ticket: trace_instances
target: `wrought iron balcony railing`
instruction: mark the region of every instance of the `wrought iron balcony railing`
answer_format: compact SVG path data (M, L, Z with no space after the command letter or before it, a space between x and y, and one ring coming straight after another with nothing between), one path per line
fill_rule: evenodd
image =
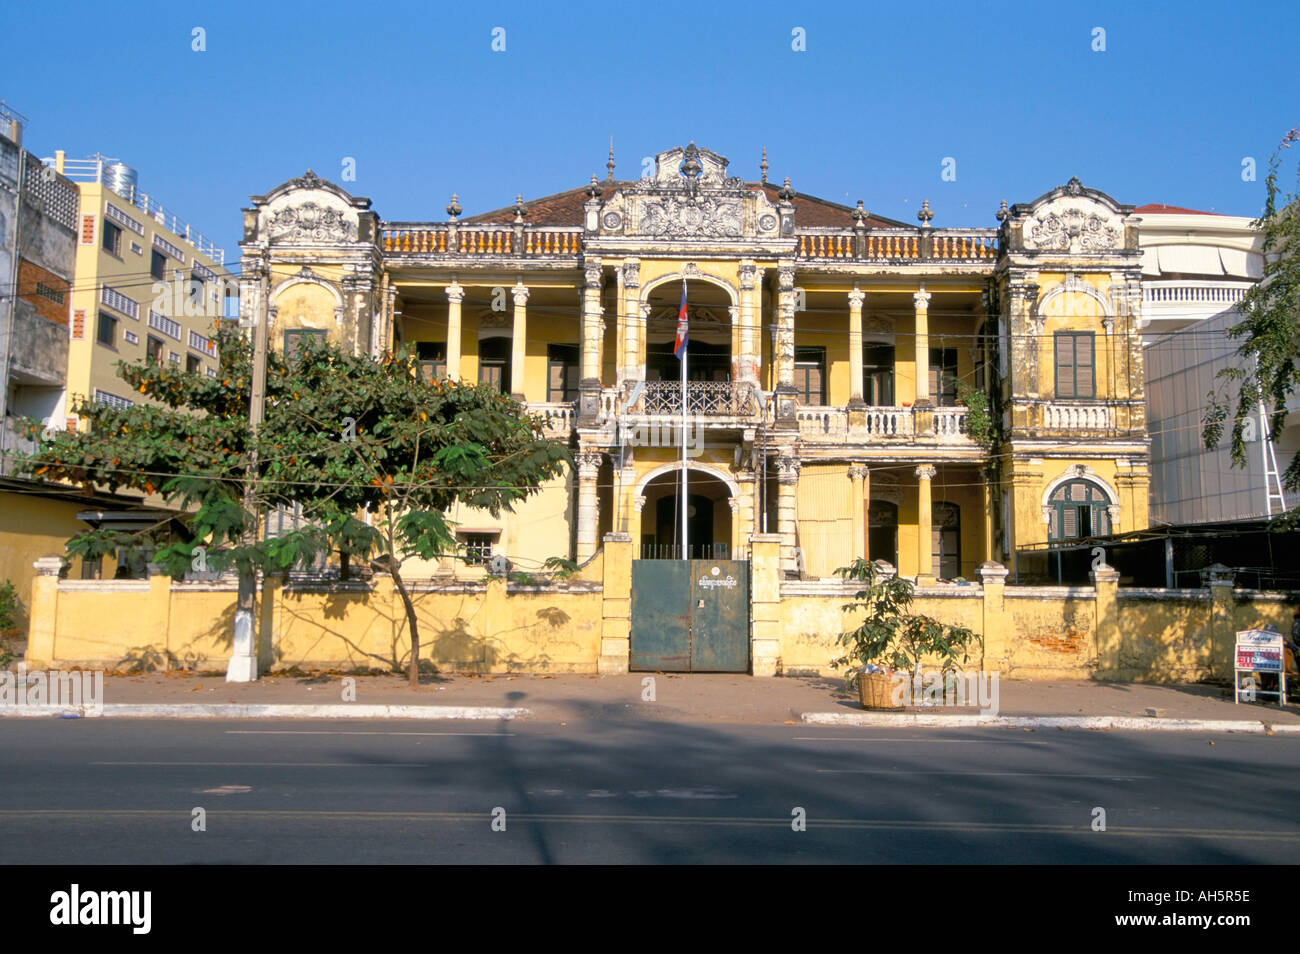
M757 404L751 384L732 382L687 382L686 399L686 412L693 415L731 417L751 417L757 413ZM682 414L682 383L670 381L655 381L647 384L644 394L644 414Z

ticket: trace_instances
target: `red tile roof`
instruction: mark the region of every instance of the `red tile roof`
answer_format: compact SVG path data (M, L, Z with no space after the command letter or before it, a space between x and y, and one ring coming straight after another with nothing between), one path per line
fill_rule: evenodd
M583 206L587 199L587 185L525 202L524 222L530 225L577 227L583 225ZM791 203L795 206L795 222L798 227L831 227L852 228L854 208L828 200L797 194ZM463 218L461 222L467 224L501 224L513 222L515 214L511 206ZM868 212L865 224L869 228L888 228L907 227L907 224ZM605 198L620 190L636 185L635 181L620 180L615 182L603 181L599 184ZM778 203L777 191L779 187L770 183L745 183L748 188L763 192L774 205Z
M1220 215L1217 213L1161 204L1148 204L1136 208L1134 211L1137 214L1186 214L1209 215Z

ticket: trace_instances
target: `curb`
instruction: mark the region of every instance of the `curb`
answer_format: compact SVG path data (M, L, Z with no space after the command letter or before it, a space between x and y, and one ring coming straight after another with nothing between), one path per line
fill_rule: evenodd
M187 704L105 704L99 712L89 707L65 706L0 706L0 717L33 718L102 718L106 717L164 719L365 719L450 720L511 720L531 717L531 710L524 708L453 706L331 704L324 705Z
M1275 724L1251 720L1217 720L1171 719L1154 717L1094 716L1010 716L958 715L946 716L915 713L898 713L806 712L799 715L800 721L808 724L883 727L966 728L979 727L1034 728L1143 731L1186 732L1273 733L1300 734L1300 723Z

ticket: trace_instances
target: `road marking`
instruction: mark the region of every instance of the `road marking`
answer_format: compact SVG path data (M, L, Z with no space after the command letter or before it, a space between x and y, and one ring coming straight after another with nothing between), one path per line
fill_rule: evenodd
M816 769L817 774L869 774L892 775L927 775L989 777L1037 777L1060 778L1099 779L1117 780L1122 779L1151 779L1155 776L1136 775L1121 773L1091 774L1020 772L967 772L939 770L887 769Z
M406 767L428 768L430 763L424 762L272 762L230 761L223 762L206 761L92 761L89 765L104 766L160 766L209 767Z
M922 743L999 744L1034 745L1046 745L1051 744L1045 741L1010 739L987 740L975 739L933 739L866 737L792 737L796 741L819 741L838 742L847 741L870 742L887 742L910 745Z
M481 736L485 738L499 738L503 736L513 736L514 732L331 732L325 729L226 729L227 736Z
M1080 825L943 821L817 818L816 827L843 830L928 831L976 834L1064 834L1099 839L1087 823ZM511 812L510 822L693 826L790 828L789 817L747 817L599 814L556 814ZM461 822L485 826L490 817L486 812L392 812L341 810L221 810L222 818L270 819L282 824L313 818L354 821L431 822ZM1121 836L1161 838L1217 839L1300 843L1300 830L1218 830L1199 828L1151 828L1109 825L1102 838ZM116 818L190 818L190 809L0 809L0 820L106 816Z

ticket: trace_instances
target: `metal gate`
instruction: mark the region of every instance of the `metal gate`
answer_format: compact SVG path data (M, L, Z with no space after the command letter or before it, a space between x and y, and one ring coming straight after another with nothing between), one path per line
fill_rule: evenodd
M630 667L633 671L717 672L747 672L749 668L749 561L729 560L636 560L632 561Z

